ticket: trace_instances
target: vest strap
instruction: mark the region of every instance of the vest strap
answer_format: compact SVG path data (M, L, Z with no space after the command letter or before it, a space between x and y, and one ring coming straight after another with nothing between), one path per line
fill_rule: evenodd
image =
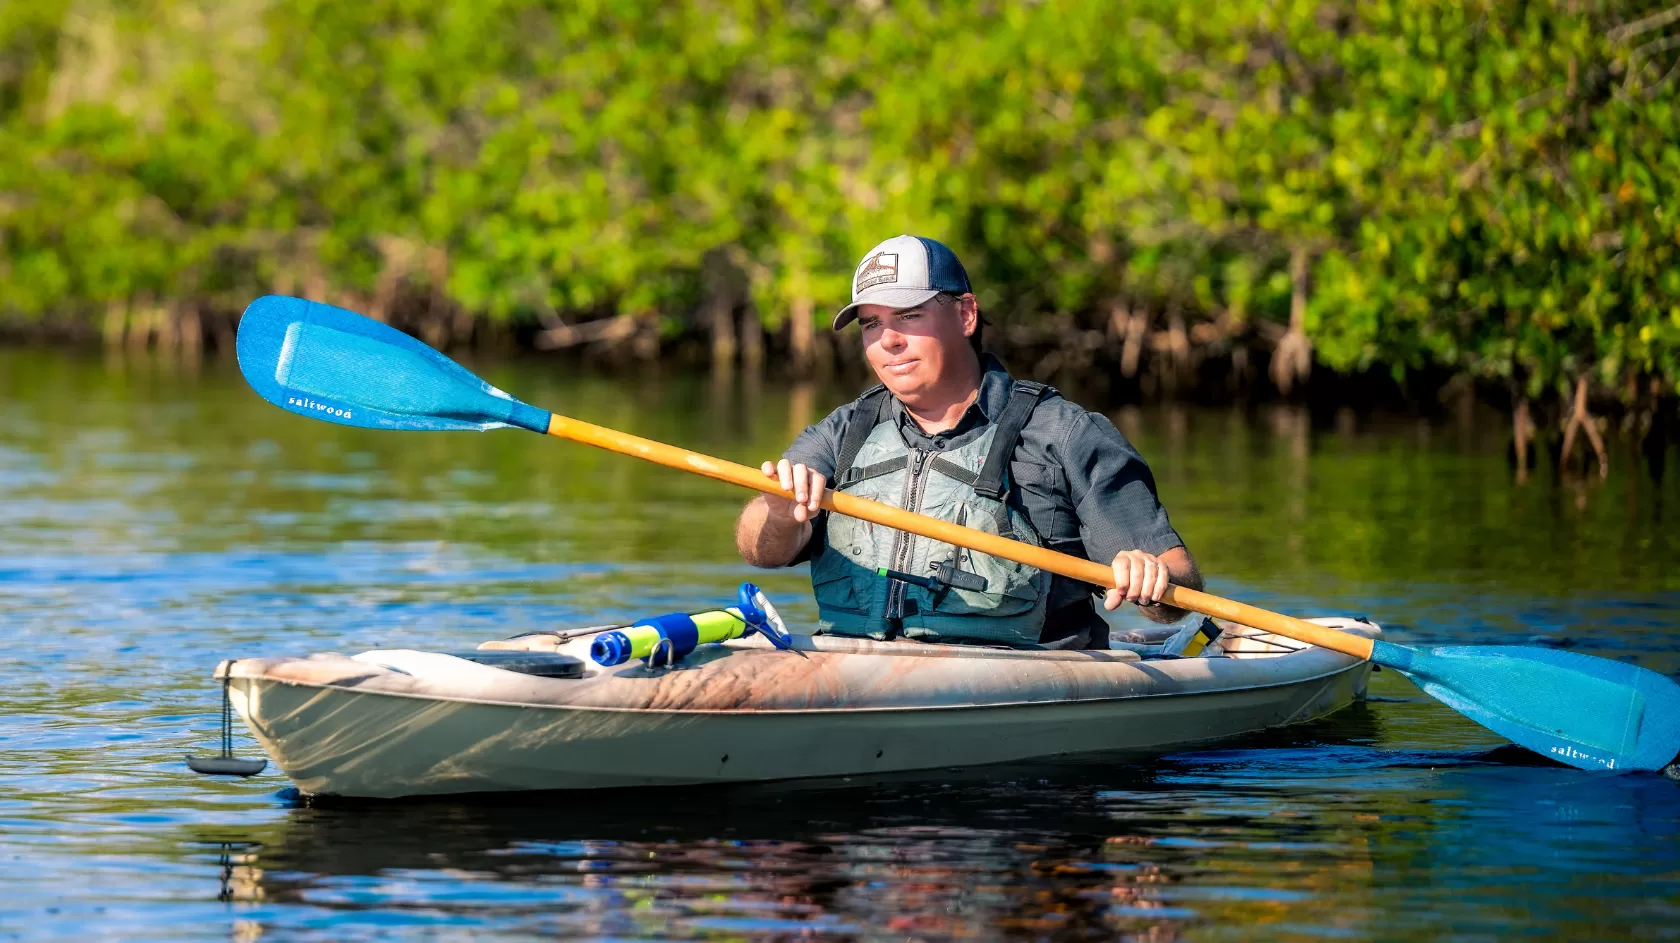
M837 483L848 480L847 475L876 425L890 417L890 395L884 385L877 385L859 398L845 430L833 472L833 481Z
M835 487L846 486L865 480L900 471L909 465L908 455L903 455L862 467L851 467L833 483Z
M936 471L949 478L956 480L972 487L978 479L979 475L953 462L940 458L934 458L929 465L930 469Z
M1016 380L1008 403L995 423L997 429L978 478L972 486L976 493L995 500L1002 500L1007 490L1004 486L1004 477L1021 432L1037 404L1049 388L1043 383Z

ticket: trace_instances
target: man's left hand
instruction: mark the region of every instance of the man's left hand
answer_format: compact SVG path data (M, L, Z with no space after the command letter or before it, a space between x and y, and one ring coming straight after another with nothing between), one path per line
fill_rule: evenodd
M1170 574L1167 566L1160 557L1140 550L1121 551L1113 561L1116 586L1105 594L1104 607L1112 612L1125 601L1142 606L1153 606L1159 603L1170 581Z

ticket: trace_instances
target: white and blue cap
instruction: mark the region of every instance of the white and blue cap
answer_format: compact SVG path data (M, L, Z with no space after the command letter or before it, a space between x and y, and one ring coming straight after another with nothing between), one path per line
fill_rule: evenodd
M960 295L972 291L965 269L952 251L939 241L917 236L900 235L881 242L867 253L855 271L850 304L838 312L833 321L833 329L839 330L855 319L858 305L879 304L895 309L914 308L941 293Z

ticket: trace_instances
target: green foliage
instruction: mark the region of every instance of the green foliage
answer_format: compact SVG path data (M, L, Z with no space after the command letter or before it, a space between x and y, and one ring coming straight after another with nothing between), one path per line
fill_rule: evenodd
M0 316L88 318L157 298L230 313L264 290L294 290L385 311L401 286L424 289L494 323L625 314L692 328L721 267L736 272L747 303L772 330L796 316L824 323L861 251L903 230L947 238L966 259L992 316L1008 325L1105 324L1111 308L1177 313L1222 335L1273 344L1295 311L1320 363L1339 370L1441 367L1504 380L1533 397L1585 376L1611 391L1680 378L1679 114L1674 104L1680 20L1649 4L1546 5L1526 3L1084 0L863 3L427 0L66 3L7 4L0 18Z
M1322 314L1321 352L1335 366L1382 359L1404 364L1428 360L1512 381L1525 395L1537 395L1583 375L1621 391L1644 376L1676 380L1677 327L1675 189L1680 147L1673 95L1673 63L1642 63L1616 25L1632 20L1619 9L1572 17L1532 6L1471 20L1452 9L1366 3L1358 8L1370 26L1348 61L1357 99L1389 98L1389 111L1368 108L1356 118L1356 134L1383 147L1358 229L1320 266L1316 304Z

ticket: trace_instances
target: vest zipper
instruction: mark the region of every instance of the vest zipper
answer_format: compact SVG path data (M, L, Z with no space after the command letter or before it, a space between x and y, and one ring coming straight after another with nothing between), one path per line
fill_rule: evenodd
M907 511L918 514L925 489L924 473L929 453L920 449L913 449L902 506ZM906 572L912 555L914 535L901 531L895 536L892 569ZM888 619L903 619L902 608L908 584L898 580L892 580L889 585L889 594L885 614Z

